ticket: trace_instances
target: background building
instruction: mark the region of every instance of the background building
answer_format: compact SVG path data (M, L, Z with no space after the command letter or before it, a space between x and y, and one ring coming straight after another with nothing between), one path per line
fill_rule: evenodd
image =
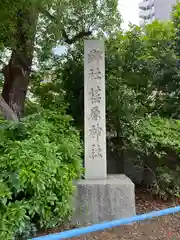
M172 6L176 3L176 0L141 0L141 1L139 4L139 13L140 25L142 25L146 23L150 23L154 20L156 19L161 20L169 20L171 17Z

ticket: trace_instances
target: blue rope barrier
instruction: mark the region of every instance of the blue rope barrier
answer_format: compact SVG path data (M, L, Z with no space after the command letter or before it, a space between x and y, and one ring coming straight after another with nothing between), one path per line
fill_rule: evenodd
M176 206L176 207L164 209L164 210L149 212L151 213L146 213L141 215L137 215L129 218L119 219L121 220L116 220L109 222L105 222L100 224L96 224L94 225L81 228L74 229L65 231L60 233L52 234L45 236L34 238L31 240L59 240L74 237L78 237L78 236L94 232L99 231L106 229L115 227L139 221L147 220L156 217L158 217L175 213L180 212L180 206Z

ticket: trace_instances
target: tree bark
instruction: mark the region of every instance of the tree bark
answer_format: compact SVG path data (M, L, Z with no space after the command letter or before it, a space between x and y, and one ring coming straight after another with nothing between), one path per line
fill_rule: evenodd
M31 8L32 9L27 9L21 10L17 13L18 17L17 26L17 30L14 43L12 50L11 57L8 64L4 67L3 71L4 77L4 83L2 93L2 97L17 116L19 119L23 115L24 107L25 100L28 88L33 56L36 28L38 14L35 9Z
M0 95L0 110L3 114L5 119L18 122L18 118L17 116L5 101Z
M17 53L13 50L11 58L8 65L5 67L3 72L4 74L4 83L3 87L2 96L11 109L15 112L19 119L21 117L23 113L24 105L25 100L29 81L29 72L25 70L25 69L17 60Z

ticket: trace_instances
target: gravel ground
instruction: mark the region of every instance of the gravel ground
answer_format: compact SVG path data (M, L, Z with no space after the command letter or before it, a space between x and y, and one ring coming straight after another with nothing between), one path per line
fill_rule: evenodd
M79 240L77 239L84 240L180 240L180 213L175 213L177 214L162 217L153 219L153 220L144 221L140 223L135 223L130 225L126 225L100 232L89 234L85 236L81 236L77 238L70 238L73 240ZM165 202L158 200L156 200L151 197L145 192L139 189L136 194L136 209L138 214L148 212L155 210L165 209L166 208L177 205L180 205L180 202L178 201L175 203L169 202ZM48 233L59 232L63 229L57 229L55 230L48 231Z

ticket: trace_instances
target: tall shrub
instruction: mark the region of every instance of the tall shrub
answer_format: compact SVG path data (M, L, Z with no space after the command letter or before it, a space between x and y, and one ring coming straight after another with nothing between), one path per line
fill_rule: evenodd
M48 110L34 115L30 116L17 125L5 122L1 124L0 135L0 238L8 240L23 238L27 239L29 235L35 232L37 228L46 228L53 227L60 223L71 215L71 209L70 202L73 191L73 187L72 180L80 176L81 170L81 146L78 132L70 125L71 119L69 116L59 114Z

